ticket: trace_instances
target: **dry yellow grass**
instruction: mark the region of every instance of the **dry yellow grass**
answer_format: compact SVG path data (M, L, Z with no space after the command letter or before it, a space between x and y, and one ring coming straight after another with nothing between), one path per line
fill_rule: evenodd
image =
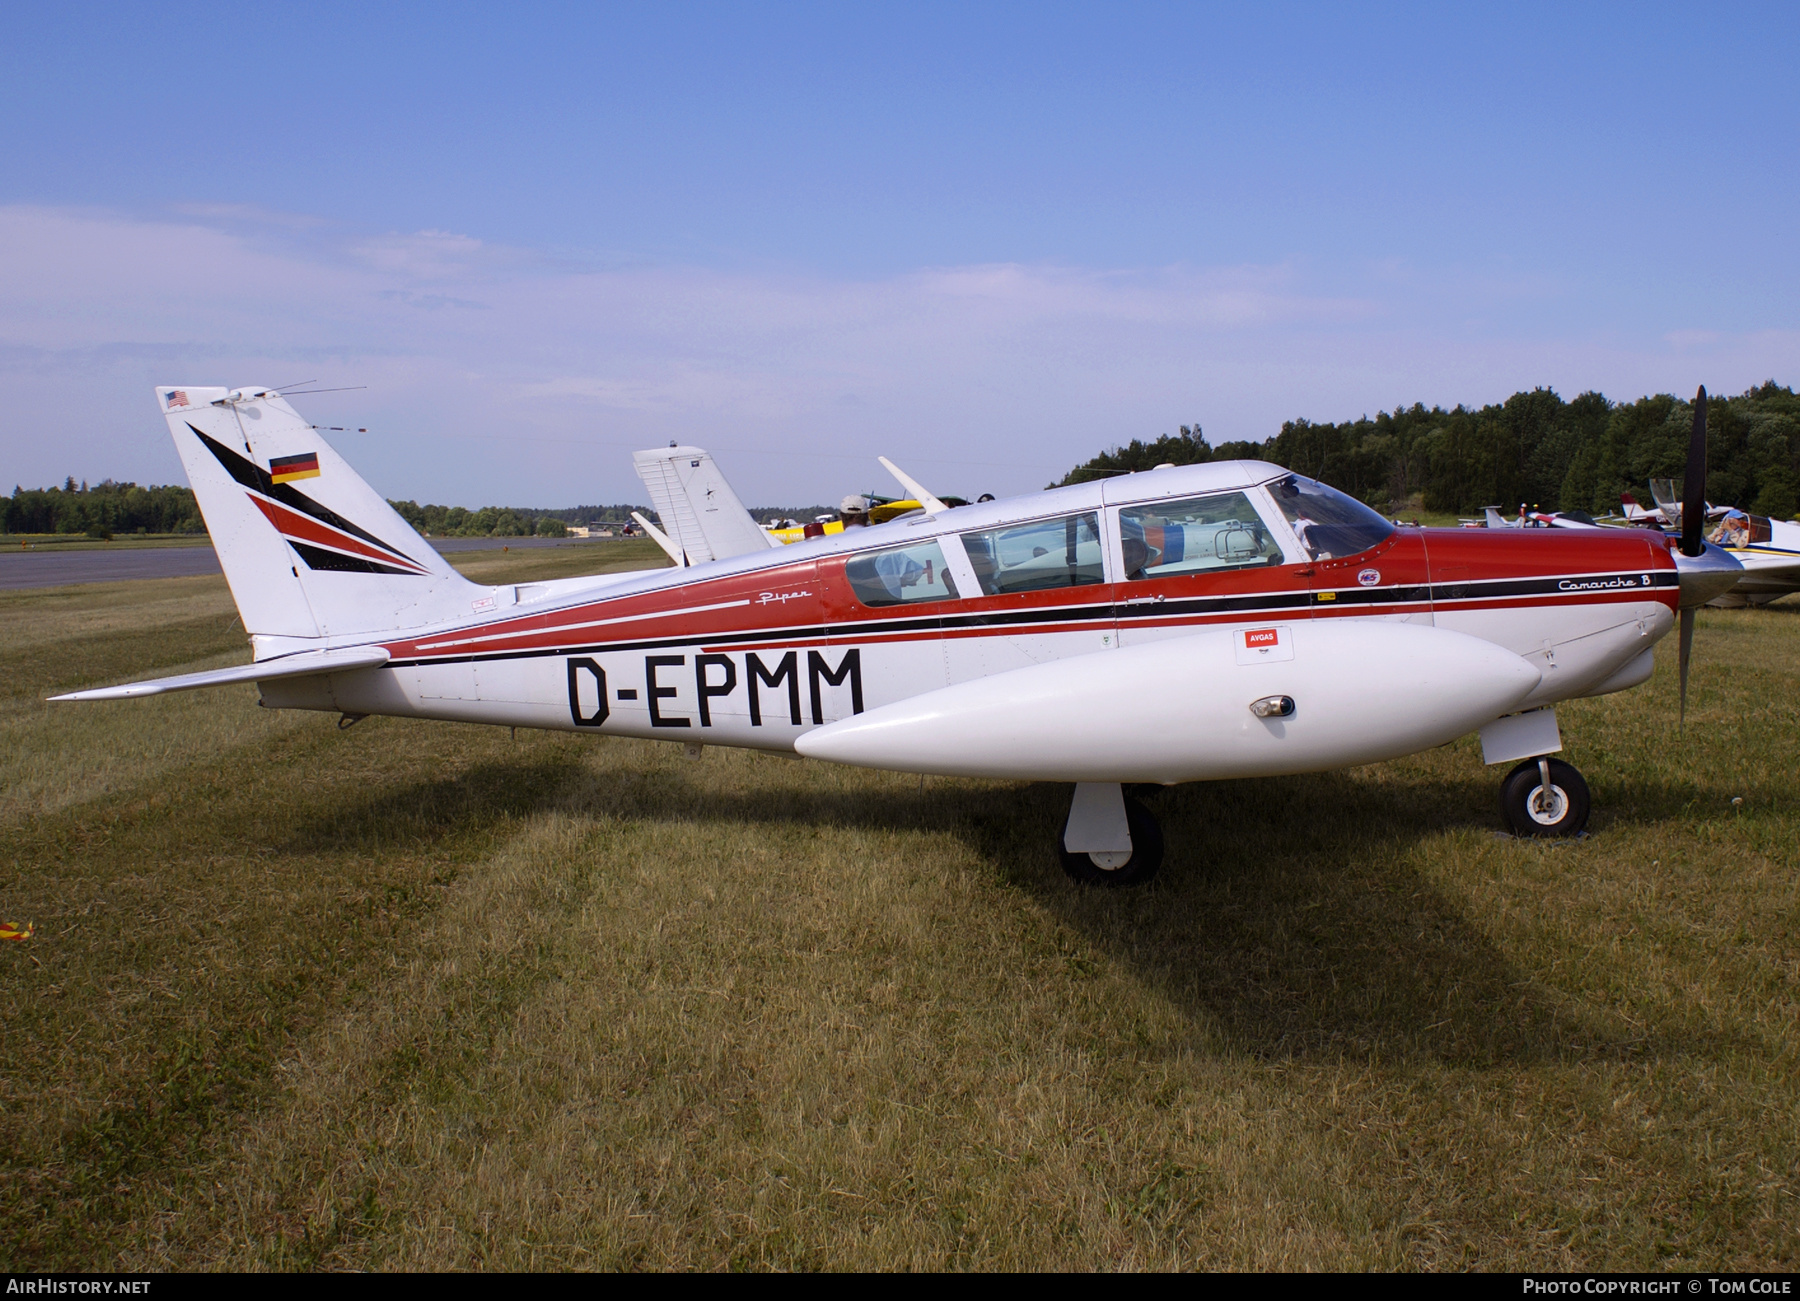
M1495 838L1494 784L1469 744L1351 773L1175 789L1151 795L1171 847L1162 879L1139 893L1086 892L1065 882L1049 851L1068 796L1056 786L917 779L710 749L695 763L673 746L375 719L340 734L329 717L269 716L247 690L137 702L132 735L184 734L170 761L73 790L84 765L102 765L118 705L33 714L19 687L70 663L122 677L127 655L227 654L191 631L217 609L218 580L139 585L156 629L107 626L79 596L23 596L63 605L4 643L10 696L71 795L6 794L0 913L39 923L38 938L0 951L0 998L13 1009L0 1108L0 1265L44 1267L1180 1267L1793 1268L1800 1118L1795 776L1800 617L1787 609L1705 613L1689 730L1677 737L1669 666L1644 690L1564 709L1565 738L1596 792L1594 838L1558 849ZM479 557L483 577L545 577L566 558Z

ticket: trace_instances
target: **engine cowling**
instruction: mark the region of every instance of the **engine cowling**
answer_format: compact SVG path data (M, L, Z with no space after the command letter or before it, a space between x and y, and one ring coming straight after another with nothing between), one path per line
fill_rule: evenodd
M1540 682L1539 670L1504 648L1468 635L1422 625L1333 619L1221 629L1024 668L922 694L809 732L795 741L802 755L856 765L903 771L1030 780L1168 783L1318 771L1394 758L1444 744L1514 709Z

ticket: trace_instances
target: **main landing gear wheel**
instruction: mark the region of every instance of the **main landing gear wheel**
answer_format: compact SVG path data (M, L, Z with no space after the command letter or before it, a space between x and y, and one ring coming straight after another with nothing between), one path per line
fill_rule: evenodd
M1584 779L1574 767L1558 759L1532 759L1519 764L1503 781L1500 799L1503 816L1518 837L1571 837L1580 834L1585 827L1590 813L1590 794Z
M1063 870L1074 880L1084 884L1119 887L1145 884L1155 876L1162 863L1164 844L1159 825L1153 815L1136 800L1126 796L1124 803L1131 842L1130 852L1072 852L1066 849L1059 836L1057 847Z

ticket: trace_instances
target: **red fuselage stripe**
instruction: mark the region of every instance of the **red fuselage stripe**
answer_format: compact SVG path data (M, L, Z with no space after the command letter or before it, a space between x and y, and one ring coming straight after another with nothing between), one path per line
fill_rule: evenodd
M796 637L782 629L771 629L769 640L696 643L705 653L802 648L826 643L867 644L1092 632L1098 627L1127 634L1134 629L1224 626L1277 619L1394 617L1414 614L1639 603L1647 599L1674 609L1677 598L1673 589L1629 590L1473 598L1433 603L1422 601L1398 604L1362 604L1337 608L1304 607L1273 610L1242 610L1152 618L1116 618L1100 611L1085 619L949 628L915 628L889 632L863 624L828 636ZM590 640L572 641L560 628L523 630L515 635L485 642L474 657L537 651L549 652L568 645L590 646ZM468 648L443 656L422 655L400 642L389 646L396 656L412 660L451 660L471 657ZM616 639L628 644L644 639L625 636ZM704 632L679 638L684 641L706 637Z
M372 547L355 538L312 520L305 516L253 494L247 494L256 506L282 535L325 546L390 565L405 566L416 572L425 572L409 560L386 551Z

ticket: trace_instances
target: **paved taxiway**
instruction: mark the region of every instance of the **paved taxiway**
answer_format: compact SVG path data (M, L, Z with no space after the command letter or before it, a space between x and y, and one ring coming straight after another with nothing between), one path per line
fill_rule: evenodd
M0 552L0 590L214 574L221 572L215 552L210 546L184 546L73 550L59 551L53 543L26 550ZM448 538L431 540L439 552L535 548L585 544L550 538Z

